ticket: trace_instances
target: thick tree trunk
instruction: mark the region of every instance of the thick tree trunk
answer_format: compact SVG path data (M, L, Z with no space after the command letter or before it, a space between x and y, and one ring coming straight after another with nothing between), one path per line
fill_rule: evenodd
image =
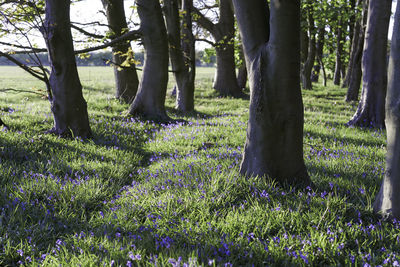
M165 26L160 4L158 0L136 0L139 17L141 22L142 40L145 50L145 55L143 72L139 86L138 92L134 100L129 109L129 113L135 116L139 116L157 121L166 121L170 120L165 111L165 101L168 79L168 40Z
M308 9L307 13L308 17L308 41L309 39L308 46L308 56L303 66L301 78L302 79L302 83L303 89L311 90L312 88L311 76L316 54L315 34L314 32L315 28L313 15L313 11Z
M359 34L353 38L352 56L349 64L349 68L347 76L348 82L348 88L346 96L346 101L348 102L353 101L357 101L358 99L361 84L362 74L362 70L361 66L362 60L362 56L364 47L365 31L367 19L368 9L368 1L364 0L360 0L363 2L363 11L361 20L359 22L359 27L355 27L355 34ZM354 46L354 53L353 51Z
M77 71L70 25L70 0L45 0L45 9L46 15L42 31L48 49L51 71L49 82L50 82L52 92L51 105L55 126L49 132L62 136L78 136L82 138L86 138L90 137L92 133L89 124L86 101L84 99L82 93L82 88Z
M234 57L234 48L233 44L225 44L220 47L216 47L216 52L217 66L214 79L213 88L222 96L244 97L244 95L239 86L237 82L236 75L236 69Z
M316 58L317 60L313 68L313 71L311 75L311 81L314 82L318 82L321 69L322 65L320 62L320 58L322 62L323 54L323 52L325 40L325 25L324 25L318 29L318 38L316 44Z
M204 28L209 31L215 40L215 44L217 64L213 87L221 96L244 97L245 95L237 83L236 76L236 69L234 57L234 45L232 41L235 33L234 24L235 21L232 6L232 0L219 0L219 21L215 24L203 15L200 11L196 10L197 15L197 22Z
M234 25L234 13L231 4L231 0L220 0L220 18L218 24L216 24L216 30L212 33L216 43L216 55L217 65L214 80L213 87L220 95L224 96L243 97L244 95L237 82L236 75L236 68L234 56L234 45L231 41L234 37L235 32Z
M355 21L355 24L349 34L353 33L353 36L351 36L351 45L349 58L349 62L347 67L346 76L342 84L342 88L345 88L349 86L350 77L354 66L354 60L357 49L358 43L360 36L362 17L361 17ZM358 0L357 3L357 8L361 4L363 0Z
M384 121L385 113L384 109L387 83L387 39L388 29L391 12L391 0L370 0L369 5L368 18L362 62L363 80L363 86L361 99L357 110L354 116L348 123L348 125L381 128L385 127Z
M386 173L379 192L377 196L373 207L375 212L387 217L392 217L400 219L400 112L399 114L400 106L400 76L397 74L400 73L400 5L397 5L392 38L388 72L388 89L386 101L386 118L387 140Z
M133 53L129 42L122 42L112 47L112 53L113 51L112 59L114 67L114 73L116 85L116 98L126 103L131 103L133 100L137 92L139 82L136 67L133 61ZM126 31L128 27L126 22L124 6L124 0L102 0L103 5L106 12L109 27L112 32L112 38L116 38L122 35ZM129 64L122 64L127 63Z
M193 0L182 0L182 23L180 22L179 13L179 0L164 0L164 12L166 19L167 29L169 40L169 45L170 59L176 82L176 108L182 112L189 112L194 110L194 90L195 68L195 40L192 31L192 24L191 15L193 3ZM182 35L183 41L181 38Z
M336 61L335 68L334 77L333 81L335 85L340 85L342 70L342 64L343 42L343 25L342 20L340 17L338 24L336 44Z
M250 115L248 124L247 137L240 172L246 175L252 175L267 176L281 182L287 182L291 184L310 184L310 179L306 170L303 158L303 108L300 84L300 0L283 1L271 0L271 16L268 22L267 1L263 0L246 1L240 0L233 0L236 14L243 42L249 76L251 94L250 107Z

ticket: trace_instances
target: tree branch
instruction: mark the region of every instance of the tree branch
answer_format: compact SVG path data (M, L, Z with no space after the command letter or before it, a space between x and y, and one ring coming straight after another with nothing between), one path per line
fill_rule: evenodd
M214 35L215 31L215 24L200 12L197 8L193 7L193 12L198 16L193 20L199 23L199 24L213 35Z
M209 44L214 47L217 45L217 44L207 39L197 38L196 37L195 41L205 42Z
M89 32L71 23L71 28L74 29L87 36L95 38L100 39L104 38L105 36L92 33Z
M10 55L6 53L4 53L0 51L0 57L2 56L6 58L10 61L17 65L23 69L36 78L44 82L46 82L45 78L41 76L35 71L33 70L29 67L21 62Z

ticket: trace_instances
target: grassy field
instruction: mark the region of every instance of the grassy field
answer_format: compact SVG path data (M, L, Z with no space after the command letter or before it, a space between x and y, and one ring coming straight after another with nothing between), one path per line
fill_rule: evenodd
M161 125L140 121L124 116L128 106L119 104L113 97L113 69L100 67L80 68L80 74L88 107L94 138L88 141L62 139L42 133L53 126L48 102L39 95L11 91L0 93L0 117L11 126L11 131L0 131L0 265L53 266L226 266L253 265L257 266L312 265L400 266L400 221L383 221L373 215L371 206L383 176L386 139L385 132L366 128L349 128L344 125L355 112L355 104L344 103L344 90L330 84L327 89L318 84L313 91L303 91L305 111L304 151L307 168L316 188L299 191L280 187L261 178L246 179L238 174L248 117L248 101L217 97L211 88L212 69L199 69L196 85L196 112L184 118L188 124ZM9 88L41 92L44 86L16 68L0 66L0 89ZM182 118L173 110L174 100L169 96L166 103L169 115L175 118Z

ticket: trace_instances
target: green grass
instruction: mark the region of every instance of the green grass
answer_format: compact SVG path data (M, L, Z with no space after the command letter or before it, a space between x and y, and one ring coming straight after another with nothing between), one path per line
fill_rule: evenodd
M89 112L94 138L88 141L63 139L42 133L53 126L48 101L35 94L8 92L0 93L0 117L12 127L11 131L0 131L0 265L103 266L150 266L154 265L183 266L185 262L193 266L256 265L378 265L389 266L398 264L400 258L399 221L381 221L373 214L371 206L383 176L386 138L385 132L372 129L349 128L344 125L354 113L356 105L343 102L345 91L332 85L325 88L318 84L313 91L303 91L305 112L304 155L307 168L316 188L299 191L278 187L272 182L257 178L246 179L238 174L242 150L245 141L248 116L248 101L217 97L211 88L213 69L199 69L196 84L196 111L185 118L189 124L160 125L131 119L124 115L128 107L113 98L113 74L111 68L88 67L79 69ZM12 88L22 90L44 90L43 85L13 67L0 67L0 88ZM169 116L181 118L174 110L174 99L168 97L166 103Z

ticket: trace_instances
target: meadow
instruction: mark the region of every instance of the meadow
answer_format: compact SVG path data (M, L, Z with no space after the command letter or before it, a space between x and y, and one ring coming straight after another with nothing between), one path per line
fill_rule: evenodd
M188 121L166 125L140 120L126 116L127 105L120 104L113 96L113 69L105 67L83 67L79 69L94 136L92 140L64 139L43 133L52 127L52 118L48 101L42 95L44 86L15 67L0 67L0 90L6 88L32 91L38 94L10 91L0 92L0 116L12 129L0 132L0 266L248 266L327 265L400 266L400 221L383 220L373 214L371 207L384 174L386 137L385 131L366 128L350 128L345 125L355 111L356 103L344 103L345 90L330 84L325 88L318 83L313 90L303 92L305 115L304 138L304 159L315 187L298 190L288 187L281 187L266 178L245 178L238 173L242 150L245 142L249 100L218 98L211 87L214 69L198 68L195 99L196 112L184 116L174 110L174 99L168 95L166 102L168 113L171 117ZM168 88L174 86L172 76Z

